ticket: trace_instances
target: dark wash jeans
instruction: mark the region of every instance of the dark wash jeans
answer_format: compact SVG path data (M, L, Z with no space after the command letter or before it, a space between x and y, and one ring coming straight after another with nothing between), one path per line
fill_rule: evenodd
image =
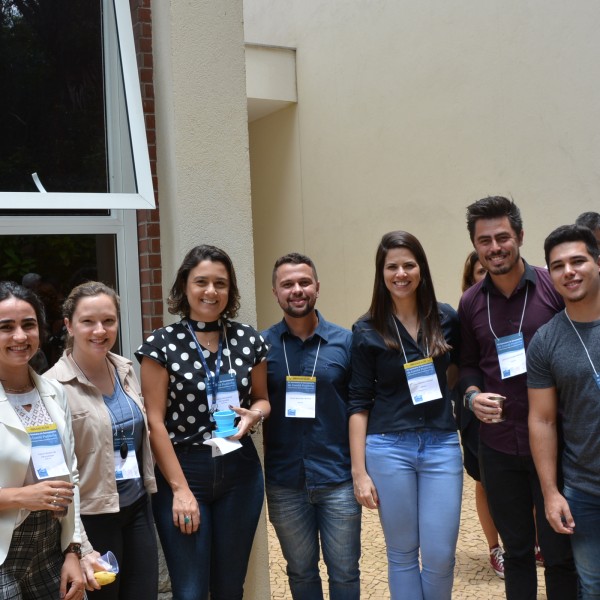
M361 550L361 506L355 499L352 480L341 484L313 489L296 489L267 484L267 495L270 519L274 527L287 563L287 571L292 597L296 600L323 600L322 583L319 570L320 544L328 573L330 600L358 600L360 596L360 579L359 562Z
M253 541L264 499L264 483L260 461L252 440L247 436L241 440L244 447L221 457L212 458L210 448L206 446L193 446L176 451L186 479L200 506L201 523L197 532L191 535L183 534L173 524L172 510L173 496L171 489L158 469L156 469L158 491L153 497L153 507L156 524L171 579L173 600L206 600L210 590L211 600L242 600L244 582Z
M119 574L115 582L89 594L88 598L96 600L145 600L158 597L158 553L149 496L145 493L139 500L115 513L108 513L96 515L81 515L81 519L94 549L102 554L109 550L114 553L119 564Z
M575 531L571 538L575 561L581 587L581 600L600 600L600 594L600 496L593 496L589 494L564 485L564 495L568 502L573 517L575 521Z
M482 481L487 494L490 512L504 544L505 587L507 600L537 600L537 577L534 550L537 529L538 540L544 559L547 600L577 600L577 579L569 536L555 533L545 517L543 497L532 457L510 455L496 451L480 443L479 456ZM534 505L536 510L535 524L533 512Z

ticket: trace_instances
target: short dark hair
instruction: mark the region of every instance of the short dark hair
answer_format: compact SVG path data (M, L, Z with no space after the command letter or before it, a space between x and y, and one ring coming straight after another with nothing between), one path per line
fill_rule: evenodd
M88 281L78 285L73 288L66 299L63 303L62 310L63 317L67 319L71 322L75 311L79 302L82 298L95 297L99 295L104 294L111 298L115 306L118 316L120 309L120 298L113 288L104 283L95 281ZM66 347L70 349L73 347L73 338L66 332Z
M546 265L550 266L549 256L553 248L563 243L582 241L586 246L587 252L592 256L595 261L599 258L600 252L597 241L591 229L585 226L575 225L564 225L557 228L550 233L546 238L544 242L544 248Z
M477 221L481 219L491 219L495 218L508 217L511 226L517 236L521 235L523 225L520 210L513 201L501 196L489 196L473 203L467 207L467 225L471 241L474 242L475 228Z
M227 305L222 313L224 317L233 318L237 315L240 307L240 297L234 268L230 257L226 252L214 246L204 244L192 248L186 255L178 270L167 301L169 313L189 317L190 307L185 291L189 274L200 262L206 260L223 264L227 271L229 279L229 289Z
M450 350L450 346L444 338L433 282L424 249L418 239L413 235L404 231L394 231L383 235L376 251L375 266L375 274L371 304L367 315L371 320L375 329L383 338L388 348L400 350L393 318L394 307L391 295L385 284L384 273L385 262L389 251L395 248L405 248L413 254L420 270L420 281L417 291L417 307L423 330L424 335L429 345L431 356L439 356Z
M12 297L28 303L33 308L36 315L36 319L38 324L40 343L44 341L46 333L46 321L44 305L38 296L30 289L13 281L0 281L0 302L8 299Z
M581 226L587 227L593 231L600 228L600 214L596 212L591 211L589 212L584 212L578 216L575 222L576 225Z
M284 264L292 264L296 265L303 264L307 264L312 270L316 282L318 279L316 268L312 260L307 256L300 253L292 252L278 258L274 265L272 273L272 286L275 287L277 269Z

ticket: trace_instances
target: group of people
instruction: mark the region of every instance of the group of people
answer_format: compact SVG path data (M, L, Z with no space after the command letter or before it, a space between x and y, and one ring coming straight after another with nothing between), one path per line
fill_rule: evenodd
M385 234L377 247L372 302L350 331L329 321L315 308L321 287L313 260L295 252L278 258L272 272L273 293L284 318L262 333L235 319L241 303L232 261L224 251L209 245L196 246L183 259L168 298L169 312L180 320L153 331L135 354L140 363L141 386L129 360L111 352L118 335L119 299L112 288L94 281L72 289L62 309L69 340L62 358L41 378L29 365L44 332L43 306L31 290L10 282L0 282L0 593L4 599L81 599L89 589L97 599L146 600L157 597L157 550L153 526L155 522L170 574L173 600L241 600L250 554L266 491L269 516L285 557L290 588L294 600L323 599L319 562L321 551L328 572L330 600L351 600L360 598L361 508L378 509L387 551L391 599L442 600L451 598L463 483L460 429L467 472L478 481L477 501L495 572L504 576L508 600L533 600L537 592L535 546L542 547L548 600L600 599L600 574L593 551L599 544L600 419L594 406L600 387L600 264L598 254L599 221L560 227L545 239L547 269L530 266L519 254L524 232L518 207L505 197L487 197L467 207L467 225L475 252L465 267L464 293L457 310L437 301L427 257L417 237L403 230ZM99 555L109 549L116 554L121 569L115 583L101 588L93 574L103 568ZM223 444L214 442L215 411L233 410L238 431ZM264 472L251 435L264 424Z

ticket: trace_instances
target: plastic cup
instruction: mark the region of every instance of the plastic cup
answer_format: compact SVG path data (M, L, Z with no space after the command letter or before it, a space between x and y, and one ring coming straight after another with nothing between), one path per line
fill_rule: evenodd
M233 410L227 410L223 411L217 411L212 414L217 425L217 430L213 433L217 437L228 437L236 434L239 430L234 426L234 421L237 415Z
M100 563L105 571L110 572L117 574L119 573L119 567L118 562L115 556L111 551L108 551L100 557L97 562Z

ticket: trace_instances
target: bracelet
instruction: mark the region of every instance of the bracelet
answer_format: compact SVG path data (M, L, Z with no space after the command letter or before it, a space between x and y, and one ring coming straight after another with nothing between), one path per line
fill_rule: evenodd
M81 544L79 543L70 543L67 547L63 552L63 556L64 555L71 553L75 554L78 558L78 559L82 559Z
M249 411L259 412L260 414L260 420L258 424L256 425L262 425L262 424L264 421L264 414L262 410L257 408L250 408Z
M264 414L262 410L257 408L250 408L249 411L258 412L260 413L260 419L258 423L253 426L250 430L251 433L255 433L259 431L264 421Z
M477 396L480 392L477 390L471 390L464 395L463 404L465 407L472 411L473 411L473 403L475 396Z

